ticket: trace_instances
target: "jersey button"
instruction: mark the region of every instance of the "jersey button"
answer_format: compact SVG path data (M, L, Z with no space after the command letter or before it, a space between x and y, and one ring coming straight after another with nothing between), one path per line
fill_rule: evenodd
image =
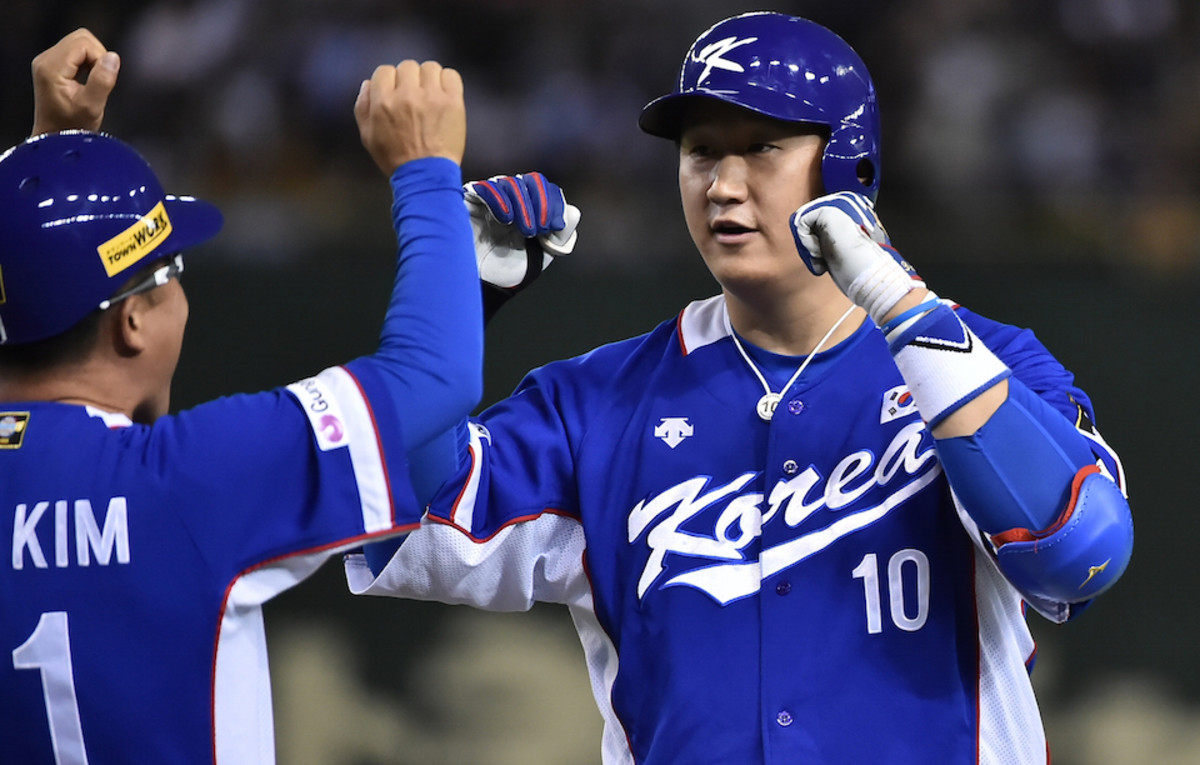
M797 415L804 411L805 405L801 399L791 399L787 405L787 409L790 414Z
M776 722L782 727L789 727L794 721L794 719L790 712L784 710L777 713Z
M784 580L777 583L776 588L775 588L778 595L783 596L789 594L792 589L791 581Z
M796 474L799 468L798 463L794 460L788 459L783 464L783 471L785 474L790 476Z

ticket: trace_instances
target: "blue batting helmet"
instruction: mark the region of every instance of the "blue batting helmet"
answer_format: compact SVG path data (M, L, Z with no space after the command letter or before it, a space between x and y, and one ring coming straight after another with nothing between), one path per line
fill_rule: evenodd
M0 344L21 344L52 337L73 327L113 294L146 264L212 238L222 226L222 216L215 206L191 197L166 196L151 167L132 147L108 135L83 131L68 131L34 137L0 155Z
M851 191L876 199L880 182L880 125L874 86L863 61L847 43L831 31L806 19L770 12L756 12L731 17L712 26L693 43L683 62L674 91L645 105L638 122L646 133L675 140L680 137L685 105L696 99L710 99L729 103L775 119L822 125L831 131L822 162L822 174L826 192Z

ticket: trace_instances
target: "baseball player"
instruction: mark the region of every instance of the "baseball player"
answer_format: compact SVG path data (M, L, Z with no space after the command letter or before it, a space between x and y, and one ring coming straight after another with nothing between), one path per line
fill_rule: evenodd
M362 86L354 108L364 146L391 183L399 252L394 287L377 352L276 390L223 398L168 416L169 389L189 308L178 279L185 251L217 234L222 219L215 207L194 198L164 194L155 173L131 147L105 134L78 130L39 135L0 156L0 503L6 516L0 530L9 563L0 568L0 759L7 763L71 765L142 762L273 763L274 757L270 691L261 606L346 549L415 527L421 514L406 455L465 417L481 396L481 302L459 167L466 139L462 84L458 73L431 62L379 67ZM81 34L65 40L35 67L39 108L35 130L79 121L107 97L116 73L103 85L43 87L100 65L106 54L93 37Z
M459 474L436 496L420 528L387 554L349 557L346 570L352 591L519 611L541 601L566 604L578 630L604 726L602 753L607 763L1039 763L1049 752L1030 680L1035 648L1025 622L1025 604L1055 623L1070 620L1119 578L1131 554L1132 526L1120 463L1096 431L1091 401L1032 333L989 320L933 293L891 246L873 207L881 180L879 120L872 81L860 57L835 34L809 21L770 12L727 18L703 33L687 52L674 91L646 105L639 120L644 131L677 142L684 221L721 290L646 334L532 371L511 396L472 420Z

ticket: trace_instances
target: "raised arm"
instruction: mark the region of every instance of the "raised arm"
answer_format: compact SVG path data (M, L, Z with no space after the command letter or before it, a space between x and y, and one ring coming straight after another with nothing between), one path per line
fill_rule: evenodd
M816 199L793 214L792 225L800 255L813 274L829 273L848 298L864 308L884 333L897 366L937 442L938 455L972 532L981 530L992 548L1001 572L1041 611L1055 619L1067 618L1072 610L1064 605L1085 602L1106 590L1123 574L1131 553L1133 536L1131 514L1124 493L1107 464L1112 455L1095 445L1100 443L1024 385L1005 362L972 331L949 303L938 299L892 247L870 201L860 195L844 192Z
M380 66L361 87L354 109L363 144L392 185L394 199L392 211L399 247L399 266L377 353L360 362L375 369L387 382L410 449L416 449L461 422L482 395L482 324L481 299L473 254L472 235L463 201L460 165L465 146L466 127L462 80L458 73L433 62L406 61L396 66Z
M31 65L34 93L34 119L31 135L73 129L100 130L108 99L116 83L120 65L119 54L108 50L88 29L80 28L63 37L60 41L34 58Z

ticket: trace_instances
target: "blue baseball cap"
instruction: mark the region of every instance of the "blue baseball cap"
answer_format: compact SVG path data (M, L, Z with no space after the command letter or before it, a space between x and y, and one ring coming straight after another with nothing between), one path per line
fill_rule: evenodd
M167 195L147 161L130 146L110 135L85 131L66 131L33 137L0 155L0 344L24 344L52 337L72 328L149 264L208 240L220 230L224 218L214 205L191 197Z

